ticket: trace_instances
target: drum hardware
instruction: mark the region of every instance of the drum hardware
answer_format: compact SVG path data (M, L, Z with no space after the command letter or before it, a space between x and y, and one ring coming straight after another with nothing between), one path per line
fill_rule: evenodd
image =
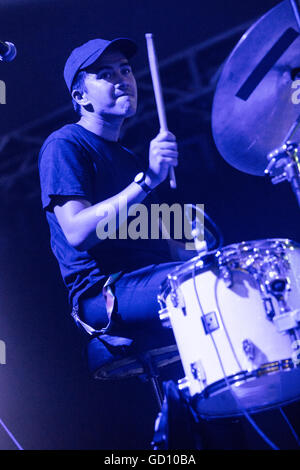
M219 328L220 328L219 322L218 321L216 312L209 312L209 313L201 315L201 319L203 324L204 330L206 335L211 334L211 333Z
M159 317L163 327L166 328L171 328L171 324L170 320L169 313L168 309L165 307L163 307L158 311Z
M190 365L193 378L196 380L198 380L202 385L204 389L205 387L207 382L205 370L203 366L202 362L200 359L194 362Z
M279 302L284 303L284 294L290 290L290 282L288 277L284 277L284 273L281 273L276 270L272 270L272 268L263 271L263 266L261 266L261 271L253 270L249 269L248 271L251 276L256 280L260 287L262 292L265 292L272 295Z
M270 297L264 297L264 296L261 292L261 295L266 316L268 320L272 321L275 315L275 312L272 300Z
M182 377L184 378L178 380L177 382L178 388L181 391L185 391L187 392L190 386L190 383L186 377Z
M274 323L276 328L279 333L288 333L293 338L293 330L299 327L300 320L299 313L299 309L291 309L283 295L291 290L291 283L289 278L284 276L282 266L280 267L277 259L273 255L265 264L260 266L264 268L263 275L256 271L252 275L256 280L263 302L267 318ZM266 292L270 293L276 300L279 308L278 315L275 314L272 298L264 296ZM285 269L288 267L288 262L284 257Z
M274 318L276 314L274 307L273 302L271 297L267 296L268 288L266 291L266 286L259 275L257 275L256 278L258 288L263 304L266 316L269 321L273 321Z
M243 351L246 357L247 364L246 368L248 372L250 372L257 369L261 366L261 364L267 363L267 358L263 351L255 345L251 339L247 338L243 340L242 345Z
M232 273L229 269L228 267L223 264L219 263L219 266L220 276L223 280L227 288L228 288L232 287L233 283L233 278Z
M299 327L300 323L300 309L296 309L285 313L281 313L281 314L274 317L273 322L276 327L277 331L280 333L290 332L292 330Z
M168 292L170 292L172 304L175 308L181 305L182 311L184 315L186 315L186 311L184 299L180 290L180 286L176 275L169 274L167 278L167 282L166 283L168 287ZM160 308L158 312L160 320L165 328L172 328L170 320L169 310L166 305L164 297L162 294L158 294L157 298ZM190 261L195 262L196 268L203 268L205 262L198 255L194 260L194 258Z
M168 282L170 289L170 294L172 305L176 308L180 308L184 316L187 314L185 306L184 298L181 292L176 276L168 275ZM164 328L173 328L170 321L169 310L166 306L164 301L161 295L157 297L160 307L158 312L160 320Z
M257 285L263 302L267 318L272 321L275 316L275 312L272 300L269 295L271 294L276 300L279 306L280 313L288 312L290 309L283 295L291 289L291 285L290 280L286 274L290 266L286 257L284 245L276 244L271 251L267 249L260 249L243 241L238 251L231 253L223 252L219 250L216 255L220 277L224 282L227 288L232 288L234 285L234 271L248 272Z
M199 394L199 398L206 398L206 399L223 390L227 387L233 385L237 387L248 381L253 381L261 377L278 372L291 370L295 368L293 360L289 358L278 361L271 362L263 364L258 368L252 370L248 370L242 371L215 382L209 385ZM178 383L183 390L189 388L189 381L185 378L178 380Z
M287 180L291 185L300 207L300 172L299 151L298 146L300 145L293 142L288 142L269 153L267 156L269 163L264 172L267 175L271 176L271 182L275 185Z
M283 295L285 292L290 290L290 282L288 278L285 279L278 276L279 273L278 273L270 271L266 273L268 277L272 279L265 279L265 284L268 292L270 292L273 296L279 300L283 299Z
M300 362L300 341L299 339L295 339L295 340L292 344L293 353L292 354L292 360L294 364L295 367L299 366Z
M247 357L251 362L254 361L256 354L256 348L252 341L249 339L245 339L242 344L244 352L245 353Z
M256 272L250 273L256 281L263 303L265 310L266 315L269 320L273 322L277 315L274 309L272 298L267 296L267 294L271 294L275 298L279 308L279 313L280 315L290 310L284 297L284 293L290 290L290 282L288 278L281 278L279 273L276 271L271 271L263 273Z
M186 311L184 298L180 289L177 277L169 275L168 278L170 284L171 290L171 299L172 303L175 308L179 308L181 309L184 316L186 315Z

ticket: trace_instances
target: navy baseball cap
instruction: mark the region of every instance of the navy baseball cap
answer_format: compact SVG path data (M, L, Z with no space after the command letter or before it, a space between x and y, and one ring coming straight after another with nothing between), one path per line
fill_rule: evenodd
M105 51L112 46L122 52L128 59L135 55L137 51L137 46L135 42L127 38L118 38L111 40L106 40L98 38L99 39L93 39L76 48L72 51L65 64L64 71L64 79L69 90L71 93L72 84L77 73L94 63L102 54Z

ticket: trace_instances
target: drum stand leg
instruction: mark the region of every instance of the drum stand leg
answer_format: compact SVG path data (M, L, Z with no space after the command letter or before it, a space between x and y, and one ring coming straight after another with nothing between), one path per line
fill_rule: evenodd
M158 405L159 409L161 409L163 402L163 397L160 385L157 377L151 377L151 382L155 395Z
M159 382L159 374L156 372L154 364L152 359L149 354L145 353L140 355L139 354L139 359L142 364L143 364L144 370L144 379L150 382L152 386L154 393L159 409L160 411L163 403L163 394L161 386Z

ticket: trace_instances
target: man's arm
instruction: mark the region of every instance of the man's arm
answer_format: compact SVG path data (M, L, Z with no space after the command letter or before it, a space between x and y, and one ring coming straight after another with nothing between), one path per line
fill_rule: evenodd
M100 240L97 235L97 230L98 224L107 224L110 217L115 217L116 228L119 219L118 215L121 210L123 214L126 206L128 211L131 205L141 202L147 195L138 184L133 182L122 191L114 196L106 200L93 205L89 201L75 197L71 200L66 200L59 204L55 205L54 212L66 238L71 245L80 251L84 251L89 249L98 244ZM177 166L178 160L177 144L174 136L169 132L160 134L151 141L149 156L149 168L147 172L145 181L147 185L153 188L162 182L168 175L170 166Z
M146 194L138 184L132 183L121 192L114 196L106 200L93 205L88 201L81 198L75 198L71 200L66 200L60 204L54 207L54 212L66 238L70 245L81 251L85 251L96 245L100 240L97 235L97 228L99 223L105 225L113 218L115 218L116 228L118 227L117 223L119 219L118 215L121 210L123 214L125 209L129 209L132 204L139 203L146 197Z

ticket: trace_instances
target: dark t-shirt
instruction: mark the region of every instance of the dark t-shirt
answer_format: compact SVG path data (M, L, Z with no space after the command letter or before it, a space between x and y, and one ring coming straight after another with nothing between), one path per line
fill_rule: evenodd
M72 196L81 197L87 200L93 205L117 194L124 189L131 183L138 172L143 170L142 164L134 154L125 148L118 142L107 141L77 124L68 124L50 135L43 144L39 156L39 166L42 203L45 210L50 229L51 243L52 250L58 261L64 282L69 290L69 299L72 304L76 303L80 295L96 283L104 283L109 275L121 271L129 272L148 265L172 261L166 240L138 239L108 239L102 240L93 248L84 252L80 252L69 244L66 239L53 211L56 196ZM153 202L157 202L155 196L149 195L142 203L147 206Z

